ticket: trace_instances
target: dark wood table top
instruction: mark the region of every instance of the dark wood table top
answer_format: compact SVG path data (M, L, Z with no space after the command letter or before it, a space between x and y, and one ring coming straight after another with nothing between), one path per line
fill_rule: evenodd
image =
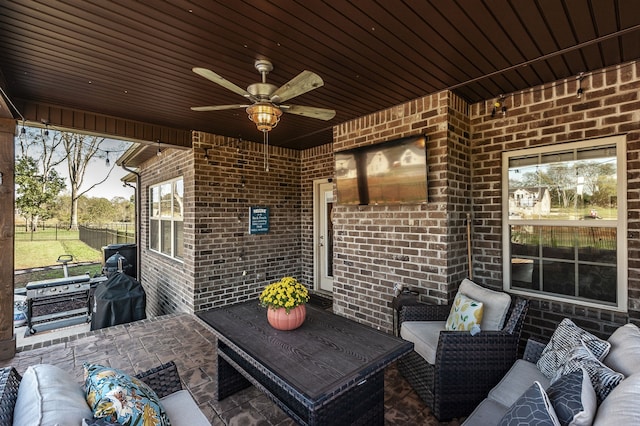
M279 331L270 326L266 317L266 308L260 306L257 300L245 302L198 313L199 317L212 327L216 334L224 343L234 345L251 358L279 377L299 392L314 400L356 384L382 369L414 348L412 343L338 315L307 305L307 315L304 324L297 329L289 331Z

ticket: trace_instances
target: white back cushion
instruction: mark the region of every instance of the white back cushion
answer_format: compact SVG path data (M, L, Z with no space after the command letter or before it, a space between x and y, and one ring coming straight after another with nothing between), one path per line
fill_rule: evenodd
M640 393L640 374L636 373L626 378L616 387L611 392L598 409L593 425L596 426L608 426L615 425L619 426L636 425L640 424L640 405L638 402L638 396Z
M17 400L14 409L14 426L81 425L84 418L92 418L93 414L86 401L81 385L75 381L71 375L57 366L44 364L39 364L27 368L20 383Z
M627 376L640 372L640 329L635 325L630 323L616 329L607 341L611 344L610 350L603 363L613 370L621 373Z
M491 290L480 286L470 280L465 278L461 283L458 291L462 293L470 298L483 303L484 309L481 325L481 329L487 331L502 330L506 317L507 313L511 303L511 298L507 293Z
M172 426L210 426L210 423L198 407L188 391L184 389L173 393L161 399L161 402L167 414L171 421Z

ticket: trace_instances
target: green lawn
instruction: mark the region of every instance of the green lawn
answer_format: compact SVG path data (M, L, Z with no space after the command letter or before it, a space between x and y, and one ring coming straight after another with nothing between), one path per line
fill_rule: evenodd
M74 266L76 262L100 262L102 253L88 246L77 239L73 240L66 240L32 241L15 239L15 254L14 269L25 269L56 265L63 265L57 262L59 255L68 254L73 255L73 261L69 263L68 271L70 276L81 275L89 272L91 276L101 273L102 267L101 262L94 265ZM65 272L62 268L33 272L26 274L19 274L15 276L15 288L23 287L30 282L63 277Z
M57 265L57 260L60 255L67 254L72 255L75 262L99 262L101 259L101 252L90 247L84 243L76 239L77 240L39 241L33 241L15 240L15 254L14 269L23 269L53 265Z
M48 270L38 271L16 275L14 281L14 287L17 288L25 287L30 282L45 280L64 277L63 269L52 269ZM87 273L91 276L101 275L102 271L102 266L100 262L95 264L82 266L71 266L68 268L69 272L69 276L73 276L82 275Z
M15 241L41 241L72 240L79 240L79 230L69 230L61 228L51 228L39 229L35 232L25 231L25 228L21 226L15 226Z

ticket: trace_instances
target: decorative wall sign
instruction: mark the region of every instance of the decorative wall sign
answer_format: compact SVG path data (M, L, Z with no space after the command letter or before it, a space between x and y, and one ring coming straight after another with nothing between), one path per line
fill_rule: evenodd
M249 234L260 234L269 232L269 207L251 206L249 213Z

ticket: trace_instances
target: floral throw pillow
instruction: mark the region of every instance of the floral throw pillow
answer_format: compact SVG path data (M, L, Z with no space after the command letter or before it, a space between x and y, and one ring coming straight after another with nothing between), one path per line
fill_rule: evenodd
M96 419L104 419L112 423L116 422L123 425L145 425L170 426L170 422L157 394L147 385L138 379L116 369L94 364L84 363L86 397L87 401Z
M446 322L445 329L452 331L469 331L474 325L480 325L483 314L483 303L473 300L462 293L458 292L454 300L450 313Z

